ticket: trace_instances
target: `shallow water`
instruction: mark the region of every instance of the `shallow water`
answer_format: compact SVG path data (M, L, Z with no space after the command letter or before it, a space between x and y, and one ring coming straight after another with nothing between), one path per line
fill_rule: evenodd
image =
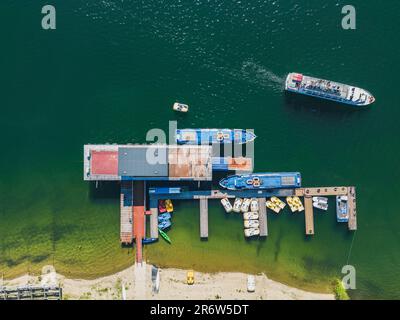
M190 6L181 1L173 3L163 1L77 1L73 2L53 1L57 9L57 31L40 30L40 5L35 1L25 1L24 6L8 1L1 1L1 29L5 31L0 62L3 77L0 128L2 151L0 159L0 270L7 278L26 272L37 272L44 264L53 263L60 272L73 277L93 277L117 271L133 263L132 249L120 248L118 186L102 185L100 193L82 179L82 144L87 143L145 143L145 133L152 128L168 129L168 120L178 120L178 127L221 127L254 128L256 133L255 169L259 171L301 171L304 185L357 185L358 230L354 235L335 222L333 202L328 214L316 214L315 224L316 235L311 239L305 239L303 218L299 215L269 216L269 236L266 240L244 241L240 216L225 215L218 202L210 206L210 239L205 242L199 240L198 204L189 202L177 203L171 235L173 246L160 242L146 248L146 259L163 266L191 267L205 271L231 270L267 273L270 277L293 285L316 290L329 290L332 278L340 275L341 267L349 262L357 268L357 289L351 292L352 298L399 298L399 217L395 200L400 188L398 184L399 135L397 91L391 89L399 70L398 19L400 4L393 0L379 6L373 1L353 1L358 16L356 32L340 29L342 1L262 1L210 2L197 0ZM289 71L297 71L363 87L376 95L378 101L371 108L357 112L348 108L306 98L286 96L282 90L284 77ZM184 116L173 114L170 107L175 100L191 105L191 112Z

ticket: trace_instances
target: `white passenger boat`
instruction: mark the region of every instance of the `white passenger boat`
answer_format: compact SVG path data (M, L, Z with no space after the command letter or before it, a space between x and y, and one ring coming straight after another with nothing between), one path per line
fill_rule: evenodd
M271 201L282 209L284 209L286 205L284 202L277 197L276 196L272 196L274 197L271 197Z
M326 211L328 210L328 204L323 202L314 201L313 203L313 207L319 209Z
M314 196L316 197L312 197L313 202L326 203L328 203L328 198L326 197Z
M266 207L270 209L276 213L278 214L280 212L281 208L277 205L271 201L269 200L267 201L266 202Z

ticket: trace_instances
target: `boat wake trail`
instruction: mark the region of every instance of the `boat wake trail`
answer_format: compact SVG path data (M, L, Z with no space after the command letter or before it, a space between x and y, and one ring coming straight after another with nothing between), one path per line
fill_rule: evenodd
M249 61L244 61L240 70L241 77L245 80L251 83L256 84L260 86L272 88L275 91L283 91L285 78L277 75L263 66L251 60L247 60Z

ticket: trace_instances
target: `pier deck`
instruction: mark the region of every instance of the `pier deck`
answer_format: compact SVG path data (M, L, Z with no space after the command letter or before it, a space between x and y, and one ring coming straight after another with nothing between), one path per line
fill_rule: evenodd
M158 238L159 235L158 230L158 202L155 200L150 200L150 209L151 213L150 218L150 237L153 238Z
M348 191L348 187L342 187L323 187L305 188L301 188L295 189L295 195L300 197L301 196L328 196L343 195L347 195Z
M357 230L357 224L356 205L356 192L355 187L349 187L348 198L348 205L349 217L348 226L349 230L353 231Z
M258 199L259 209L259 220L260 228L259 226L260 232L260 236L268 236L267 214L266 203L266 199L264 198L260 198Z
M200 237L203 238L208 238L208 201L207 197L203 197L199 199L200 201Z
M142 260L142 240L145 236L145 220L144 197L144 181L133 181L133 191L134 195L133 202L133 235L136 241L136 262L141 264Z
M131 244L133 239L133 191L131 182L121 182L120 206L120 242L124 244Z
M304 197L305 217L305 229L306 235L314 235L314 225L313 206L312 198L311 196L308 196Z

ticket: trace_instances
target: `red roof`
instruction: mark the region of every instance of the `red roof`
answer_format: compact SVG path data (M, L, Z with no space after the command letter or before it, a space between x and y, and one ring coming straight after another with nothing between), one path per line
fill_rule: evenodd
M96 175L118 175L118 151L91 151L91 174Z

